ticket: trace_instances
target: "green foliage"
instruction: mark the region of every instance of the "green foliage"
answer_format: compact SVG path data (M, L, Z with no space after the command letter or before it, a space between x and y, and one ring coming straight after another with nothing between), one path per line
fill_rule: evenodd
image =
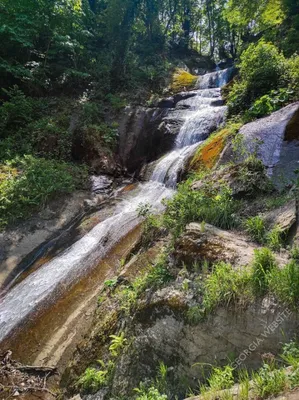
M286 88L281 88L277 90L273 90L268 94L263 96L254 102L253 106L251 107L246 115L249 119L252 118L257 118L265 116L270 114L273 112L278 110L292 101L294 97L294 90Z
M87 368L86 370L79 379L77 383L77 387L84 392L90 393L94 393L98 391L101 387L106 386L108 382L108 373L109 373L108 369L103 370L99 370L95 368Z
M299 300L299 265L297 261L293 260L282 269L276 268L272 269L268 277L269 283L269 288L272 293L282 302L289 305L294 308L297 308Z
M146 246L150 245L154 240L158 238L162 227L162 220L161 216L157 215L156 215L152 212L151 205L147 204L140 204L137 211L138 211L138 216L144 218L143 225L143 233L142 238L141 240L143 245Z
M295 340L290 342L283 345L283 353L281 354L281 358L289 365L293 367L294 369L298 369L299 367L299 349L298 344Z
M230 388L234 383L234 379L233 374L234 369L230 366L228 365L223 368L218 368L214 367L208 380L209 385L212 390L221 390Z
M256 249L254 252L254 259L252 269L253 267L252 278L252 282L254 293L257 295L263 295L267 292L268 286L268 274L275 269L276 269L277 265L274 256L271 251L267 248L260 249Z
M290 253L293 260L299 261L299 247L298 245L294 245L291 249Z
M128 315L134 306L135 306L138 299L144 292L146 289L150 288L153 290L164 285L166 283L172 280L173 278L170 274L165 265L164 255L151 270L141 276L137 276L133 282L128 286L121 287L116 293L115 295L118 299L122 310L124 310Z
M265 224L263 219L259 216L254 216L256 217L251 217L246 220L245 223L245 227L247 232L253 240L259 243L263 243L265 238L266 230Z
M273 368L270 364L264 364L263 367L258 370L253 376L254 393L261 399L264 399L278 394L283 391L286 387L287 383L287 379L284 371L277 369Z
M248 270L243 270L233 269L231 265L222 262L214 266L213 270L210 276L208 276L204 283L203 307L206 313L210 313L219 305L227 306L239 302L239 303L246 302L251 298L252 298L250 286L251 276Z
M2 228L9 223L13 222L28 215L45 204L50 199L55 195L59 194L70 193L87 181L87 171L83 168L70 164L49 160L35 158L31 156L25 156L22 158L16 158L2 165L0 169L0 208L1 212L0 225Z
M140 386L140 387L135 389L135 390L138 394L137 395L135 398L135 400L166 400L168 399L167 395L162 394L154 387L146 388L145 386L141 385Z
M228 96L228 105L232 113L238 113L247 109L252 104L254 100L259 98L264 95L268 94L272 90L276 90L280 85L284 84L283 78L286 66L286 62L284 57L274 45L261 40L256 44L251 44L242 54L240 58L240 79L235 82ZM254 111L265 106L266 100L265 98L257 103Z
M105 281L104 284L106 287L111 288L115 287L117 285L118 279L116 278L112 279L110 279Z
M174 72L171 86L171 90L176 93L182 91L193 88L197 80L197 77L182 69L178 69Z
M192 325L196 325L203 320L203 319L205 315L205 309L200 305L197 305L189 307L186 315L188 323Z
M151 381L150 385L147 385L141 382L139 388L135 388L134 391L138 393L136 400L167 400L168 396L165 394L161 394L167 392L167 381L168 367L163 363L165 362L160 362L157 370L157 374L156 379Z
M164 224L176 237L180 234L188 223L204 221L217 226L221 228L228 229L235 227L238 222L235 215L238 208L238 202L233 200L230 189L225 185L215 188L208 184L201 190L193 190L191 187L192 180L179 185L178 191L174 197L167 202L167 207L164 216Z
M124 347L127 342L127 340L124 335L124 332L121 332L121 334L117 336L118 335L110 335L111 343L109 347L109 349L111 353L114 357L117 357L119 354L121 350L123 350Z
M271 249L275 251L279 251L283 245L285 237L285 235L284 233L279 226L275 226L273 229L272 228L268 234L267 233L266 240L267 244Z

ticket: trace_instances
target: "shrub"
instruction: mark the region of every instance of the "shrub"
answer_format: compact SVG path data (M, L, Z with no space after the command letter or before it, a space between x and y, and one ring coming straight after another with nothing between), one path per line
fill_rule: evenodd
M253 97L255 97L268 93L272 89L276 89L280 83L285 70L286 63L283 55L274 44L266 42L262 40L256 44L252 43L242 54L240 58L241 59L240 66L240 75L243 81L245 81L249 90Z
M290 89L295 92L294 93L294 98L297 99L299 98L299 56L295 53L291 58L287 60L287 67L286 72L287 76L286 78L289 82L289 89Z
M253 378L253 382L254 392L260 399L264 399L270 396L277 395L285 389L287 383L287 379L284 370L273 369L269 364L264 364L263 367L258 370L258 372L254 373Z
M140 388L137 389L137 387L135 390L138 394L135 399L138 400L166 400L168 399L167 395L163 394L162 394L154 387L147 388L141 385Z
M285 236L285 234L281 229L279 226L275 226L267 235L266 237L266 241L268 245L272 250L276 251L280 250L283 245Z
M179 185L178 191L174 197L166 203L167 207L164 216L164 223L167 228L171 230L174 236L178 236L189 222L204 221L225 229L229 229L236 226L238 222L235 213L237 211L239 203L233 199L229 188L225 185L215 188L208 184L201 190L192 190L191 185L191 180Z
M99 370L95 368L87 368L83 375L80 377L77 383L77 387L83 391L86 392L94 393L98 391L101 387L105 386L108 382L108 370Z
M259 250L257 248L254 252L254 259L252 269L252 282L254 293L257 295L264 295L268 288L268 274L278 267L277 266L274 256L271 251L267 248L263 248Z
M247 114L249 119L262 117L268 115L286 105L293 100L294 92L293 90L285 89L281 88L277 90L273 90L268 94L263 96L254 102L253 106L250 109Z
M118 356L120 352L124 347L127 342L127 340L124 335L124 332L120 332L122 333L118 336L116 335L110 335L111 343L109 347L109 349L111 353L114 357Z
M0 136L4 137L7 131L18 129L26 124L32 120L33 116L33 104L30 98L26 97L24 93L16 85L8 90L3 89L8 98L8 100L4 102L0 109L0 130L2 133Z
M232 303L249 301L247 300L251 298L250 283L251 276L248 270L234 270L231 265L222 262L216 265L215 265L211 274L206 280L204 284L204 289L203 306L206 313L213 311L216 306L220 304L226 306Z
M234 383L233 372L234 369L230 366L228 365L223 368L213 368L210 376L208 380L211 389L214 390L221 390L230 388Z
M245 223L245 228L247 232L253 240L259 243L263 243L265 238L266 229L264 221L260 216L254 216L256 217L251 217L246 220Z
M299 264L293 260L282 269L274 268L269 275L269 287L272 293L276 295L280 301L289 305L295 308L298 306L299 300Z
M256 44L253 43L249 45L247 49L242 53L239 67L240 69L240 79L235 82L228 96L228 104L231 112L236 113L246 110L252 103L256 99L266 94L284 84L283 79L284 73L286 66L286 62L284 57L274 45L261 40Z
M150 245L153 241L159 237L160 230L162 226L162 219L160 215L155 215L152 211L151 206L148 204L140 204L137 211L138 211L138 216L144 218L143 225L143 234L141 239L142 245L146 246Z
M137 276L130 286L126 286L121 288L116 292L116 296L120 303L122 311L123 309L126 313L130 313L131 309L136 305L137 300L142 293L148 288L155 289L162 286L166 283L173 279L173 278L166 267L164 258L162 256L161 260L147 273L141 276Z
M35 158L31 156L25 156L22 158L16 158L6 163L1 167L2 171L2 175L0 178L0 208L1 212L0 225L2 228L9 223L29 215L33 210L45 205L46 202L55 195L67 193L71 192L88 180L86 169L74 165L41 158Z

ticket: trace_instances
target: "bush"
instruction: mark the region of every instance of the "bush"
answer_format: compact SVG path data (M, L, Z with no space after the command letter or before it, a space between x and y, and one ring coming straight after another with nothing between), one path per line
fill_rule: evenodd
M155 387L151 387L147 389L147 388L142 387L138 389L136 389L134 390L138 392L138 395L136 396L136 400L166 400L168 399L167 395L161 394L160 393Z
M269 277L269 288L271 292L277 296L280 301L293 307L297 309L299 302L299 264L293 260L282 269L275 268L270 272Z
M283 54L279 52L278 48L274 45L261 40L256 44L251 44L242 54L240 58L241 59L240 66L240 75L243 81L245 81L249 90L253 97L260 95L266 94L269 90L277 88L281 82L281 79L284 73L286 64Z
M1 212L0 223L1 228L12 222L29 215L35 210L44 205L52 197L59 194L70 193L80 186L88 180L86 169L78 166L52 160L46 160L42 158L35 158L32 156L25 156L22 158L16 158L8 162L1 166L0 185L0 208Z
M286 79L288 80L289 84L289 89L294 91L294 95L295 99L299 99L299 57L296 53L291 58L287 60Z
M268 288L268 274L278 267L277 266L274 256L271 251L267 248L262 248L262 249L254 251L254 259L252 269L252 282L254 293L257 295L263 295L267 292Z
M249 119L262 117L268 115L286 105L293 100L294 94L294 90L288 89L282 89L272 91L268 94L263 96L254 102L253 106L250 109L246 115Z
M253 375L253 382L254 392L260 399L264 399L278 394L283 391L286 387L287 383L287 379L284 370L274 369L268 364L264 364L263 367L258 370L258 372Z
M245 228L247 232L253 240L259 243L263 243L265 239L266 229L264 221L260 216L254 216L256 217L251 217L246 220L245 223Z
M230 366L228 365L223 368L213 368L211 375L208 380L211 389L214 390L221 390L230 388L234 383L233 370L234 369Z
M179 236L187 224L191 222L199 222L204 221L225 229L229 229L235 227L238 222L235 214L240 204L232 198L231 191L225 184L217 188L213 188L210 184L206 184L202 190L192 190L191 185L191 180L179 185L176 195L166 203L167 207L164 216L164 223L167 228L171 230L175 237Z
M282 53L281 54L274 44L261 40L256 44L252 43L241 55L239 69L240 67L240 79L235 82L228 96L228 104L231 112L236 113L245 110L251 105L254 100L285 84L283 79L286 67L286 61Z
M285 238L285 234L281 229L279 226L275 226L273 229L272 228L268 234L267 233L266 240L268 247L274 251L279 251L283 245Z
M203 307L206 313L213 311L217 305L227 306L232 303L241 302L245 302L251 298L250 285L250 281L251 277L249 271L245 270L234 270L231 265L223 262L215 265L211 274L206 280L204 284L204 288Z
M83 375L80 377L77 383L77 387L83 391L86 392L90 393L94 393L98 391L101 387L105 386L108 382L108 370L99 370L95 368L87 368Z

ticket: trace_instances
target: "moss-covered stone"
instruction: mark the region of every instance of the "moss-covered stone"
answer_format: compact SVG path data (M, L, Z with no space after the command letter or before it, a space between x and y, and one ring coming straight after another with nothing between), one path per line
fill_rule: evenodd
M177 93L184 90L193 88L197 80L197 77L186 71L182 69L176 69L174 73L172 78L171 89L174 93Z
M231 134L230 130L225 128L215 134L211 136L210 140L207 140L198 150L194 156L191 162L190 167L192 171L198 172L203 170L212 169L215 165L220 155L224 148L227 138Z

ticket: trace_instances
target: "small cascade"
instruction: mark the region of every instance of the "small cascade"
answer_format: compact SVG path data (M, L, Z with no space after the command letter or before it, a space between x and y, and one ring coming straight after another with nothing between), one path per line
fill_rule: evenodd
M160 160L156 166L150 180L164 183L166 186L174 189L177 185L179 172L183 169L186 162L196 150L199 144L203 141L224 122L226 114L227 107L222 105L221 88L228 80L233 70L231 68L224 70L218 70L200 77L197 83L197 93L194 97L178 102L177 109L186 109L186 118L176 139L174 149Z
M230 79L233 73L233 67L222 70L218 70L214 72L210 73L204 75L199 77L196 85L196 89L200 89L217 88L224 86Z
M66 292L72 288L83 276L87 276L98 264L112 248L141 222L138 212L140 204L149 204L156 213L163 209L162 200L173 196L178 179L178 175L185 163L195 151L199 143L207 138L225 119L226 107L221 105L221 96L219 88L228 76L228 71L218 71L200 78L196 96L178 103L178 107L186 108L186 120L179 133L173 150L159 161L149 182L138 185L136 189L124 195L124 199L117 204L112 213L108 218L100 222L88 233L60 254L31 274L14 287L0 299L0 342L21 329L23 323L37 315L39 311L47 310L53 304ZM101 192L102 186L110 187L111 182L101 177L93 181L94 190ZM216 83L220 86L215 88Z

